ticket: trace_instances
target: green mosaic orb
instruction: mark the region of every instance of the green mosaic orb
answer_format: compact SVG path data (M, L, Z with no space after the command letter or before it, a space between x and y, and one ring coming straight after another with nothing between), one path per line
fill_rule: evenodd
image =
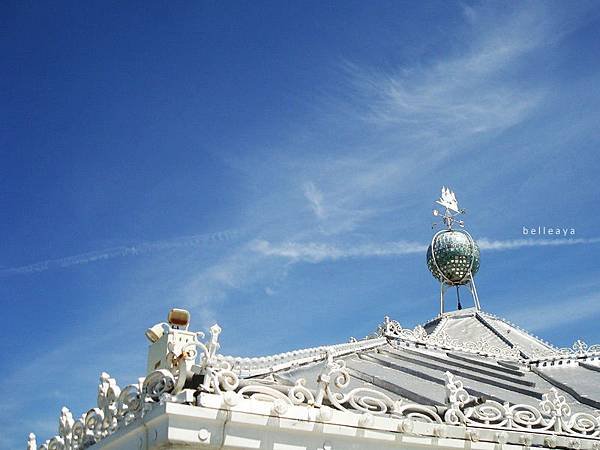
M427 264L429 269L435 278L444 283L450 285L462 285L470 282L469 271L470 267L472 276L478 271L480 263L480 253L479 248L473 239L466 232L454 230L445 230L436 234L432 242L427 251Z

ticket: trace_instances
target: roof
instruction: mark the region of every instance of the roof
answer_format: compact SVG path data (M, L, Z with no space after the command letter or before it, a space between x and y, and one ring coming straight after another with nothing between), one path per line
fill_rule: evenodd
M397 422L397 429L406 433L406 421L439 424L428 432L440 433L448 427L460 426L469 431L471 438L489 430L498 430L488 438L494 442L528 443L537 446L600 449L600 348L577 341L572 349L559 349L503 319L473 308L447 313L412 329L403 328L397 321L386 318L373 334L364 339L336 345L304 349L258 358L243 358L218 354L220 327L214 326L206 342L196 341L177 350L172 347L166 359L174 363L171 369L161 368L150 373L139 382L121 389L108 374L101 374L97 406L75 421L66 407L62 412L58 439L90 445L141 420L165 402L181 403L201 407L231 408L246 401L250 411L257 409L255 401L273 403L272 414L281 414L291 408L306 408L309 420L331 421L329 410L364 417L357 423L362 427L369 427L373 417L386 417ZM177 336L180 330L169 328L169 336ZM52 448L50 440L40 448ZM211 400L215 396L223 401Z
M577 357L576 353L565 352L522 330L505 320L475 309L469 309L446 314L412 330L402 329L397 322L387 320L378 332L387 339L372 347L359 348L335 358L343 362L350 375L349 389L361 386L376 389L388 395L391 399L428 405L445 405L447 372L461 379L468 392L475 396L496 401L500 403L521 404L537 407L544 394L555 388L574 412L592 412L600 408L600 358L593 353ZM318 377L327 364L326 358L319 361L297 364L292 361L256 376L248 369L245 380L283 387L292 385L300 378L307 380L307 387L316 390ZM249 369L248 361L233 359L233 364L243 373L244 362Z

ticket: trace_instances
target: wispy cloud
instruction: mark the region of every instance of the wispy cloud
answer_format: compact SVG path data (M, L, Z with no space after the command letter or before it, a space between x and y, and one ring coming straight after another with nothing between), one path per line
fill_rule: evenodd
M306 243L291 242L279 244L273 244L264 240L256 240L249 246L252 250L262 255L286 258L298 262L300 261L314 263L354 258L393 257L425 252L429 244L403 241L380 243L369 243L356 246L339 246L323 243L310 242ZM542 239L494 240L482 239L477 241L482 251L513 250L530 247L560 246L594 244L600 243L600 238L592 238L590 239Z
M538 86L524 86L505 76L507 71L517 70L516 65L529 53L548 43L547 37L552 28L552 24L543 8L531 5L522 8L514 9L511 13L495 14L493 18L488 13L470 8L464 11L470 25L464 32L473 36L471 43L450 57L388 73L366 69L349 64L349 69L363 95L368 98L365 118L372 123L383 126L392 126L396 129L409 127L419 140L425 137L438 139L447 142L473 135L507 128L523 120L540 102L544 91Z
M325 210L323 204L323 194L318 189L313 182L308 182L304 184L304 194L306 198L309 202L310 207L318 218L323 218L325 215Z
M239 235L239 232L228 230L215 233L186 236L170 239L145 242L124 246L113 247L100 250L82 253L66 257L45 260L26 265L0 269L0 277L29 274L55 269L64 268L117 258L129 256L136 256L161 251L182 248L197 247L204 244L227 241L232 239Z
M450 166L462 156L471 152L487 152L492 146L489 140L516 125L524 123L536 113L551 91L548 84L541 80L529 83L520 75L527 58L548 46L555 38L561 19L550 15L544 4L525 4L509 13L489 8L466 8L464 21L459 34L464 40L459 39L451 51L433 58L426 55L400 66L383 68L350 61L343 62L343 73L337 86L340 96L333 92L320 111L325 127L333 129L338 139L324 142L322 134L302 138L304 147L320 149L327 145L327 155L335 154L334 158L294 148L287 165L297 172L285 177L300 184L311 209L319 221L319 232L335 236L359 229L372 220L378 220L391 206L398 208L399 201L422 187L425 181Z

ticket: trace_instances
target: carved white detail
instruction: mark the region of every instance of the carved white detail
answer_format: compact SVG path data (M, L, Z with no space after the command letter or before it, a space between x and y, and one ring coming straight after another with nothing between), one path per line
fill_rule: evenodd
M389 396L374 389L359 387L344 393L345 388L350 384L350 375L345 365L345 361L339 360L334 361L332 353L328 353L326 368L325 372L320 374L317 381L318 381L319 388L315 402L315 406L321 406L325 400L333 407L344 412L350 409L364 413L368 413L376 415L382 415L394 411L396 404Z
M28 443L27 450L37 450L37 448L36 437L34 433L30 433L28 437Z
M538 408L530 405L501 403L472 397L453 374L446 372L446 404L444 409L426 405L401 402L378 390L365 387L349 388L351 377L349 369L336 351L346 352L351 348L374 348L390 337L432 345L454 348L456 344L443 333L432 338L421 326L409 331L388 318L378 332L383 337L337 346L318 348L309 358L325 358L323 370L317 377L315 390L308 389L305 379L300 378L291 386L246 383L240 388L240 380L229 359L218 355L220 328L217 324L210 329L210 338L206 343L199 340L205 336L198 332L196 341L182 348L179 354L169 354L173 365L172 370L160 369L122 389L107 373L101 373L98 388L97 405L75 420L68 408L62 408L59 420L58 434L40 446L40 450L83 450L118 430L140 419L159 402L195 403L192 387L197 392L206 392L222 396L224 408L235 407L243 398L272 403L271 414L284 415L291 406L303 405L320 410L316 417L323 421L331 420L333 410L358 413L360 426L369 426L376 416L386 415L400 420L399 430L409 433L412 428L411 421L422 421L436 424L436 435L443 436L440 426L455 425L467 427L466 439L479 440L479 433L469 427L498 429L498 442L503 438L504 430L528 433L543 432L571 436L570 448L578 448L581 444L580 438L600 438L600 415L580 412L573 414L565 399L555 388L544 394ZM579 342L572 352L587 352L590 348ZM31 434L28 441L28 450L36 447L35 435ZM190 385L193 375L199 380L194 386ZM472 351L483 352L482 347L476 345ZM461 350L472 347L461 343ZM548 441L548 447L555 442Z
M505 348L494 346L482 339L475 341L461 341L458 339L452 338L444 331L434 334L429 334L422 326L418 325L413 329L403 328L397 321L393 320L386 316L383 323L377 329L376 334L384 337L403 340L446 349L479 354L489 356L506 359L520 359L521 353L519 347Z
M568 361L597 356L600 356L600 344L589 345L584 341L578 338L570 348L562 348L554 350L542 350L532 349L531 354L532 361L539 362Z
M295 386L290 388L287 396L276 388L260 385L246 386L237 392L243 396L259 400L289 404L305 404L309 406L321 408L320 420L330 420L330 412L332 408L341 411L350 411L371 416L387 414L403 420L415 420L433 423L481 428L487 428L511 431L538 432L548 432L576 437L596 438L600 437L600 416L587 413L572 413L563 396L554 388L544 395L538 407L522 404L500 403L496 401L479 399L470 395L464 387L462 381L446 371L446 410L442 416L434 407L417 404L404 404L400 401L395 401L383 392L368 388L345 389L349 386L350 375L343 360L334 360L330 354L324 371L318 377L318 390L315 397L305 386L305 380L301 379L296 382ZM472 429L466 437L474 441L479 435ZM299 388L307 391L303 396L295 395ZM499 430L498 439L503 441L506 436Z
M563 396L554 388L544 394L538 408L529 405L519 404L512 405L489 400L474 406L464 406L470 403L472 399L464 389L461 382L455 379L451 374L447 373L448 384L446 384L449 406L445 416L446 422L451 424L490 428L500 428L510 430L523 430L528 432L547 431L579 437L600 437L600 416L587 413L579 413L571 414L571 410Z
M276 370L281 370L298 365L323 360L327 358L327 352L332 352L338 356L367 350L381 346L387 343L386 339L379 336L371 336L361 340L357 340L352 337L350 342L341 344L302 349L274 355L260 357L246 358L220 355L216 355L216 359L220 361L225 361L231 365L231 370L239 375L246 376L252 376L266 373Z
M62 408L59 423L58 434L39 447L44 450L76 450L85 449L121 428L142 417L157 403L165 401L186 401L186 396L178 397L177 394L183 390L186 382L195 374L201 375L202 381L198 389L206 392L219 393L236 390L240 380L230 369L229 363L216 359L216 353L219 347L218 338L221 331L217 324L210 328L211 338L206 344L197 339L176 354L171 347L168 357L174 367L170 370L160 369L121 390L114 379L104 372L100 375L98 388L97 405L75 421L68 408ZM201 350L202 357L200 363L196 365L197 348ZM35 436L30 436L28 446L35 445ZM204 337L203 333L198 333L196 337Z
M562 348L558 350L560 354L581 356L600 352L600 344L589 345L582 340L578 339L574 343L571 348Z

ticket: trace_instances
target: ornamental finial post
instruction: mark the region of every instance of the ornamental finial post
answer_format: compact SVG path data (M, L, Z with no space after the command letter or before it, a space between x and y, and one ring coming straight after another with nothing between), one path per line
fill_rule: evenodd
M36 437L34 433L30 433L28 437L28 439L27 450L36 450L37 448L37 446Z

